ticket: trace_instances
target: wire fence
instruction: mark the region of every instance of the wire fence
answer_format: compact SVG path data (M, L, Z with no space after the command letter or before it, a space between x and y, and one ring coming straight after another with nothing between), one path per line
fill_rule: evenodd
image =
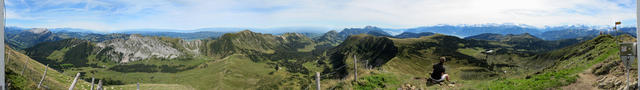
M31 81L36 82L35 85L37 85L40 80L41 80L44 73L44 69L49 69L44 67L47 67L37 62L31 62L28 60L18 60L14 57L18 57L14 54L7 54L5 58L5 69L13 72L18 75L23 76L27 81ZM49 88L49 86L53 86L48 83L43 83L42 86L44 88ZM7 80L10 82L11 82L11 80ZM12 59L16 59L17 60L12 60Z

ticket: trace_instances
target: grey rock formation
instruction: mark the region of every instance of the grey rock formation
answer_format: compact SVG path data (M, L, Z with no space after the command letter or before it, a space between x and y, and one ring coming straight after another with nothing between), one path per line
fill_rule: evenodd
M114 57L112 60L117 61L121 63L131 62L132 61L141 60L153 57L160 58L165 58L170 59L178 57L185 54L176 49L171 43L169 43L150 37L145 37L138 35L131 35L127 40L121 39L117 39L109 40L96 45L104 50L107 50L109 56Z

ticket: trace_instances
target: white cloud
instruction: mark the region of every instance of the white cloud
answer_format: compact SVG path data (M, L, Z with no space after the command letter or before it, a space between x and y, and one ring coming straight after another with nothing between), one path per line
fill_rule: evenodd
M339 0L153 0L149 1L133 0L100 1L94 0L53 0L42 2L34 2L22 8L14 9L10 18L36 18L40 20L53 22L15 22L21 25L30 24L48 26L82 27L91 29L108 30L142 28L159 28L190 29L210 27L253 27L264 28L300 26L327 27L331 28L358 27L369 25L397 28L402 28L441 24L472 24L495 23L517 23L537 26L575 24L600 25L608 25L615 21L635 20L635 0L615 0L611 1L605 0L347 0L343 1ZM86 3L82 8L67 7L71 3ZM12 5L20 5L18 1L9 0ZM636 23L630 21L622 23ZM14 22L6 22L10 24Z

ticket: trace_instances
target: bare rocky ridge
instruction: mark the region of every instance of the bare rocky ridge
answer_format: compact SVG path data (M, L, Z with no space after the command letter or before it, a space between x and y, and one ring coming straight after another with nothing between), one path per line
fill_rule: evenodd
M153 57L170 59L178 57L184 55L184 53L179 51L178 49L174 48L172 44L150 37L143 37L139 35L131 35L128 40L120 39L115 39L96 44L99 47L103 49L99 51L105 50L109 50L107 54L112 57L118 57L111 60L117 61L121 63L131 62L132 61L141 60Z
M624 89L626 85L626 80L627 78L625 74L624 67L621 60L613 60L609 61L606 61L602 63L595 65L594 69L596 69L591 72L597 76L597 82L594 86L598 87L599 89L603 89L614 90L612 89L620 90L624 90ZM631 74L629 78L630 80L629 90L634 90L638 88L636 86L638 82L636 81L637 75L637 68L632 66L630 71L629 73Z
M200 53L200 47L202 47L203 43L203 41L201 40L196 40L190 41L180 40L180 43L182 43L182 47L184 47L185 51L185 52L189 52L191 54L195 55L199 55Z

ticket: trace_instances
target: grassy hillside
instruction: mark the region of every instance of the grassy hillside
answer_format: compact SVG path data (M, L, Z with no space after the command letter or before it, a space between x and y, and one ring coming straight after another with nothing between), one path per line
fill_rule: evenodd
M553 88L570 84L575 82L578 77L577 74L581 72L594 65L606 60L613 59L618 59L618 53L617 45L613 37L608 35L604 35L580 44L565 48L557 50L552 51L548 53L539 55L534 57L537 61L527 62L533 64L537 62L544 62L550 59L553 64L549 67L545 68L543 71L529 75L525 77L520 77L500 78L481 85L480 87L496 89L540 89Z
M361 35L352 36L343 43L335 48L337 52L330 57L343 57L338 59L332 58L333 68L324 70L323 74L328 72L341 74L346 77L336 80L331 80L324 83L329 85L329 89L343 88L368 89L376 88L393 89L401 87L407 84L421 88L428 88L432 89L443 88L475 89L480 88L514 89L537 88L541 89L561 86L569 84L575 81L575 73L583 71L586 66L590 66L612 55L616 52L614 48L613 41L611 36L603 36L598 38L578 45L574 45L561 49L549 52L540 52L536 53L520 52L522 50L535 50L535 48L519 48L510 43L491 41L465 40L456 37L436 34L436 35L418 38L404 39L399 39ZM445 64L447 68L447 72L451 75L452 80L458 82L459 87L426 86L424 81L413 79L427 77L432 70L431 66L439 61L439 57L446 57L450 60ZM368 58L382 59L387 60L381 67L366 68ZM353 72L353 55L358 55L359 65L358 69L359 77L354 83ZM564 68L543 69L545 68L556 67L559 63L570 62L572 59L575 66L563 66ZM489 55L481 53L486 50L497 50L496 53ZM538 71L543 72L551 72L539 75L530 75ZM535 85L533 86L524 86L508 87L515 85ZM563 76L561 77L554 77L549 81L549 76ZM346 69L341 69L340 65L346 65ZM389 47L383 43L388 43L394 45ZM574 60L589 60L582 62L578 62ZM584 66L579 66L585 64L576 64L578 63L589 63ZM526 78L528 74L529 79L523 80L519 78ZM392 55L385 59L384 55ZM561 55L561 57L548 55ZM343 61L338 63L333 63L336 61ZM590 52L588 53L582 53L581 51ZM517 82L522 84L511 84ZM550 82L551 81L562 81L560 82ZM599 47L597 48L587 48L589 47Z
M315 41L319 44L317 45L325 45L325 44L333 46L337 46L339 44L343 41L343 38L340 37L338 33L334 30L333 30L331 31L330 31L326 33L319 37L315 38L314 37Z
M515 49L522 49L519 51L526 52L534 53L537 52L544 52L561 48L578 43L588 40L592 39L588 37L580 38L563 39L559 40L547 41L544 40L527 33L521 34L510 34L504 35L498 34L484 33L486 34L482 34L473 36L465 37L465 39L472 40L480 40L495 41L500 42L506 44Z
M70 70L64 73L87 72L95 72L93 73L87 73L87 76L94 76L97 78L104 78L110 81L114 88L132 88L134 84L139 82L143 84L152 86L157 85L171 87L185 89L219 89L223 90L238 89L299 89L307 86L311 83L310 79L299 74L289 72L282 70L277 70L265 63L257 63L252 61L245 55L234 54L223 59L219 59L201 58L198 62L197 66L191 69L177 72L120 72L106 69L96 68L81 68ZM140 65L138 63L142 63L146 61L138 61L133 63L124 65ZM155 61L151 60L156 63L164 61ZM197 63L194 61L186 61L191 62ZM88 77L82 77L86 79Z
M11 72L7 76L7 81L12 83L14 89L20 89L29 90L36 89L38 83L43 75L44 69L48 69L47 72L46 77L43 83L44 86L50 89L68 89L72 82L75 75L75 73L71 74L63 74L54 69L46 67L42 64L32 59L25 55L15 51L9 47L5 47L6 55L5 59L6 67L7 72ZM76 86L76 88L81 89L89 89L90 85L90 82L80 80Z

